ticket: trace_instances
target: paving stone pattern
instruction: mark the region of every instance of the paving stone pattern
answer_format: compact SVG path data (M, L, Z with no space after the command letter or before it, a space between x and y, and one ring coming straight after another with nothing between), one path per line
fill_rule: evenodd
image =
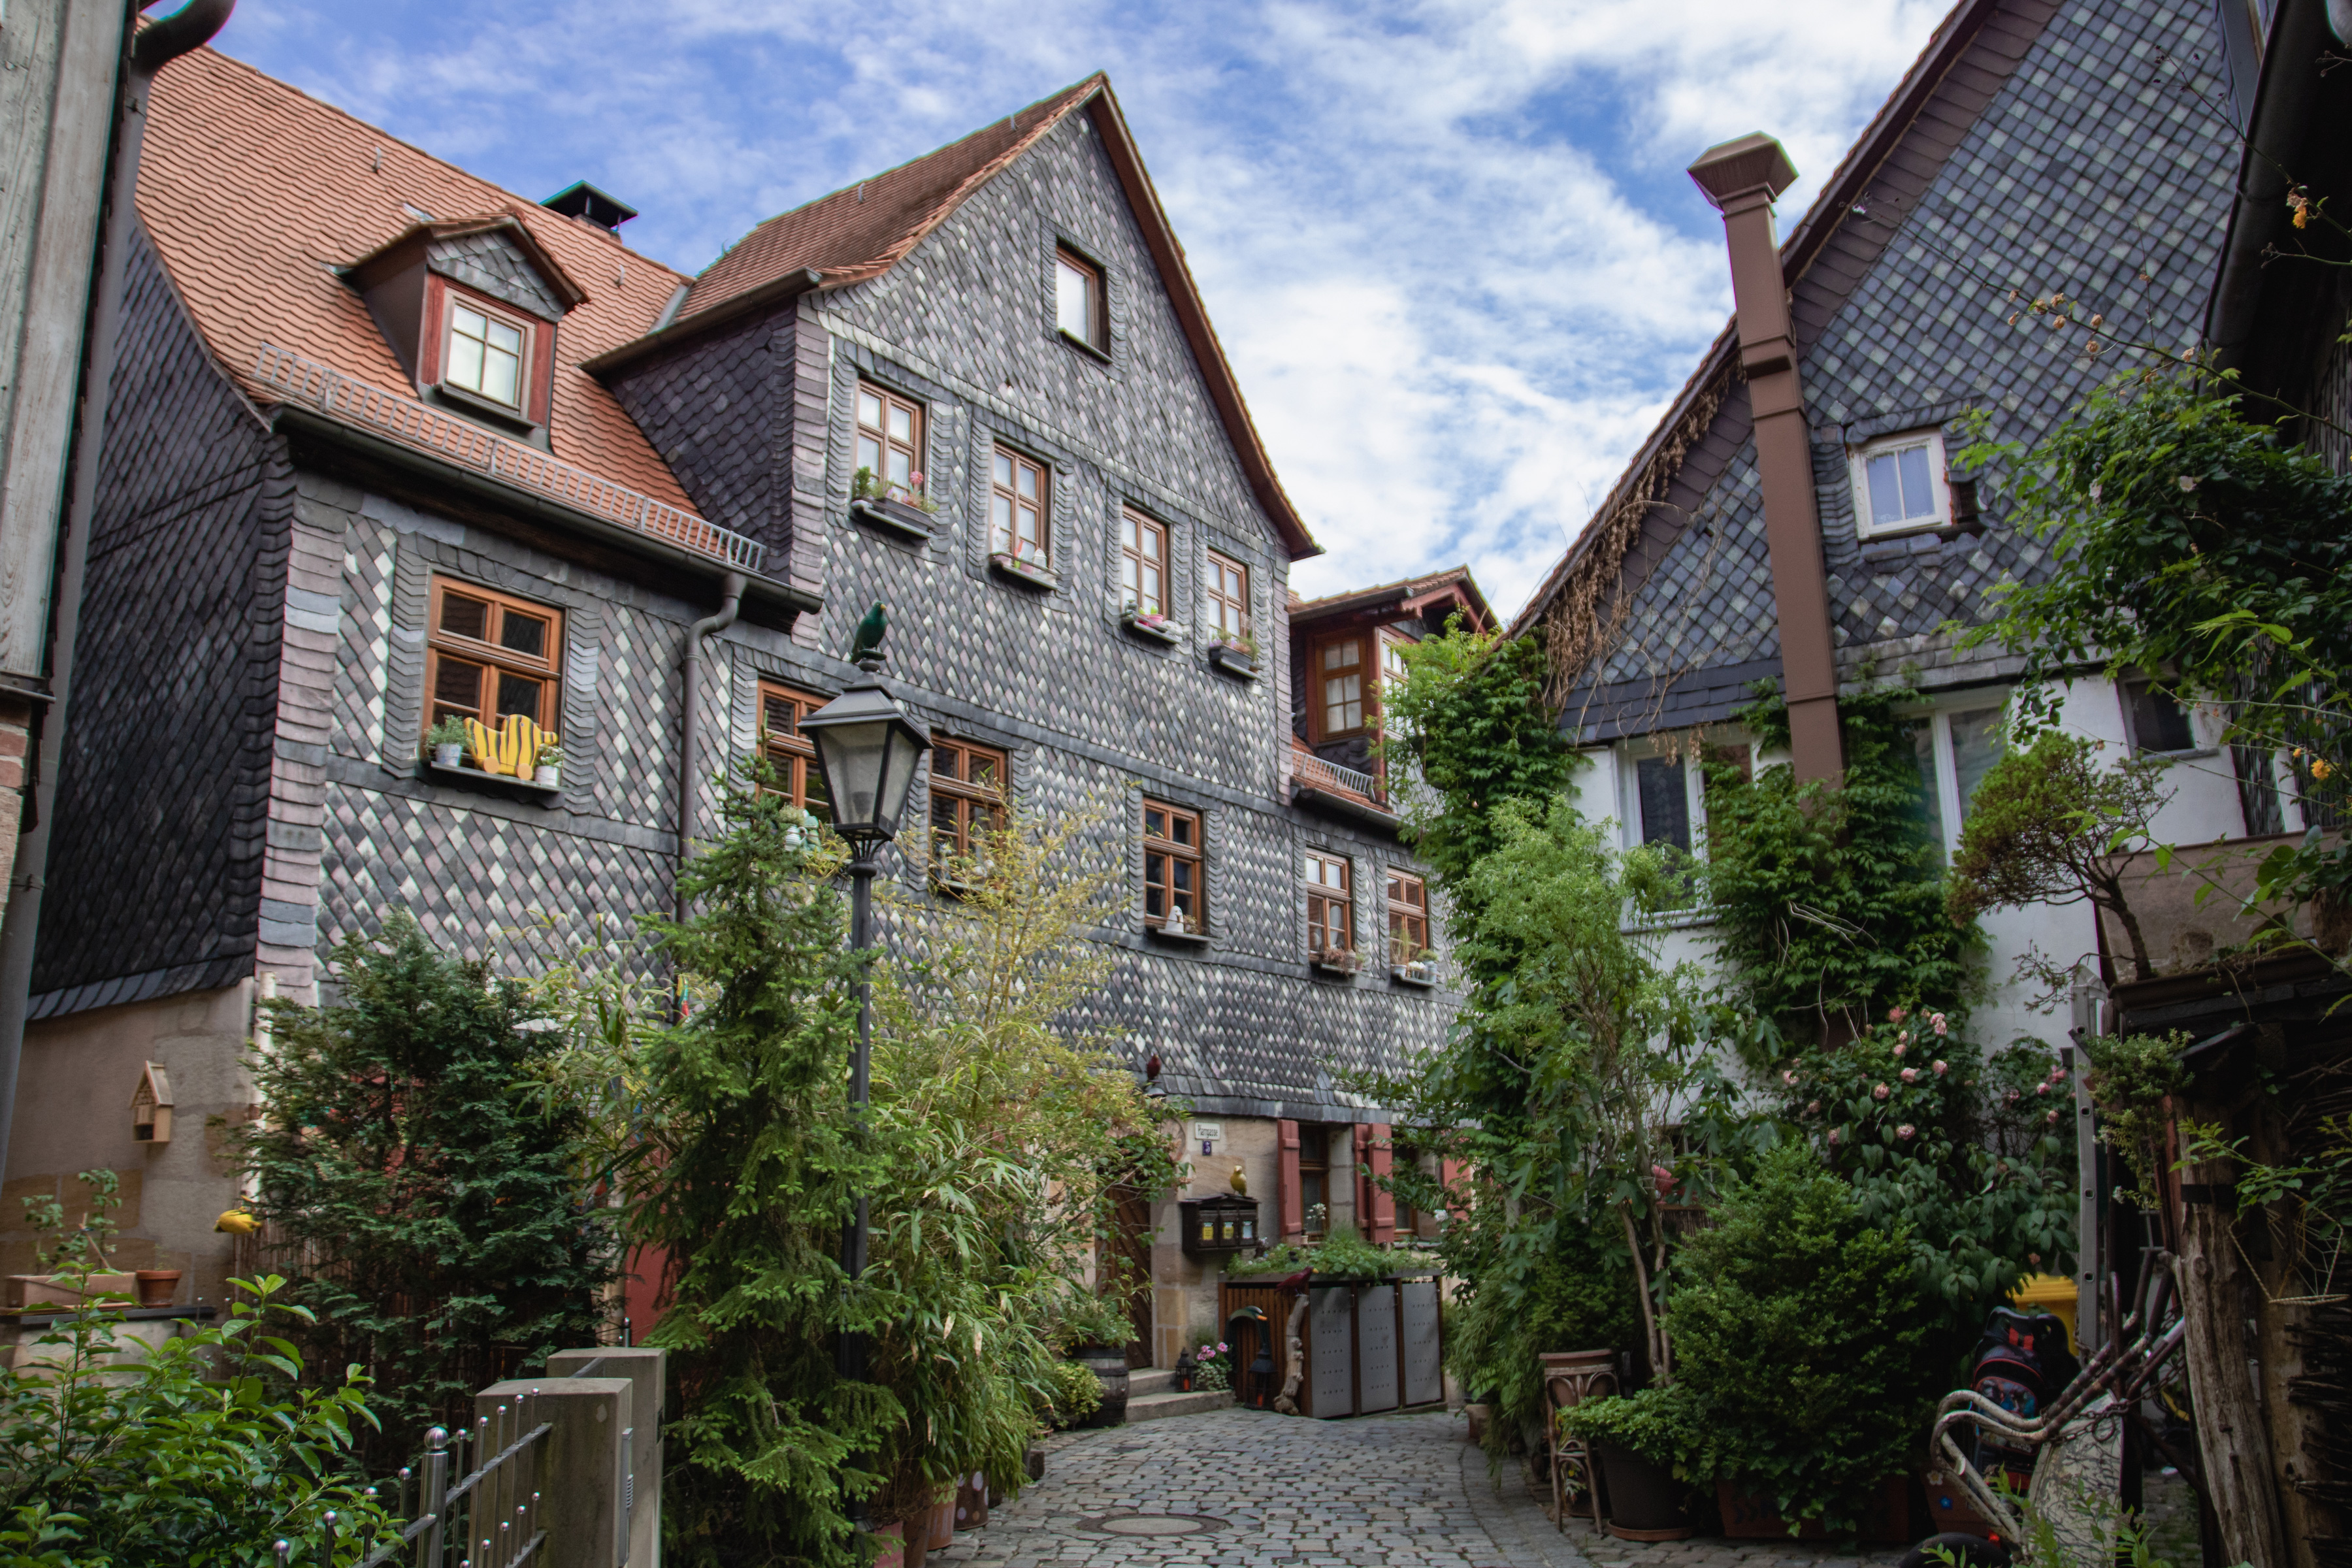
M1619 1563L1706 1568L1734 1564L1893 1563L1901 1553L1878 1550L1864 1556L1818 1544L1707 1540L1648 1544L1594 1539L1587 1525L1558 1531L1515 1473L1497 1490L1459 1416L1431 1413L1320 1422L1236 1408L1048 1439L1045 1479L992 1511L986 1528L965 1533L929 1560L979 1568L1108 1568L1164 1563L1173 1568L1611 1568ZM1213 1519L1216 1527L1186 1535L1149 1535L1155 1515Z

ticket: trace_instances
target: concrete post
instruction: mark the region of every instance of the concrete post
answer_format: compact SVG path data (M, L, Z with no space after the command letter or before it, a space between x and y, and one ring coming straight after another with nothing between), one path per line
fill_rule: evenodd
M546 1441L530 1451L514 1475L479 1489L466 1556L483 1561L480 1539L487 1523L516 1517L518 1508L529 1508L549 1540L539 1560L552 1568L618 1568L628 1560L625 1524L625 1436L634 1422L634 1379L623 1374L611 1377L542 1377L498 1383L476 1394L477 1415L490 1418L489 1438L465 1458L469 1468L495 1455L503 1445L494 1436L505 1426L509 1443L521 1434L511 1412L520 1403L530 1422L549 1421L554 1427Z
M569 1379L627 1377L633 1384L632 1421L626 1450L629 1463L625 1478L623 1505L627 1531L626 1563L633 1568L658 1568L661 1562L661 1509L665 1453L667 1351L644 1347L609 1348L562 1351L549 1357L549 1375Z

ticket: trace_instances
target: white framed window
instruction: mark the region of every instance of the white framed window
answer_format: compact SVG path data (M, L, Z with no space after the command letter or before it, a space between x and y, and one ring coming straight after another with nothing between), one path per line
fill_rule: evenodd
M1948 704L1914 719L1913 742L1926 791L1926 809L1932 836L1948 856L1956 852L1974 793L2003 752L2001 727L2006 693L1963 693Z
M1930 429L1882 437L1849 450L1855 517L1860 536L1866 539L1948 526L1952 515L1942 434Z
M528 326L453 293L448 303L446 342L442 383L520 413L525 406L527 353L530 339Z

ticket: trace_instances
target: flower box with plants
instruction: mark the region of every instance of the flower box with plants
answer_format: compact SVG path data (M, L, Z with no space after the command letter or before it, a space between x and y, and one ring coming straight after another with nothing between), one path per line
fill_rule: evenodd
M853 479L850 515L904 539L929 542L937 532L931 519L940 509L925 492L923 474L913 472L905 485L883 482L870 468L860 468Z
M1254 633L1221 634L1208 649L1209 662L1222 672L1247 679L1254 679L1257 672L1259 652Z
M995 552L988 557L991 569L1023 584L1046 590L1059 589L1059 578L1049 567L1023 556L1004 552Z
M1176 941L1200 943L1210 939L1201 917L1178 910L1171 910L1163 915L1145 914L1145 930L1150 934Z
M1435 950L1423 948L1391 963L1391 978L1400 983L1421 987L1433 987L1438 980Z
M1177 1369L1177 1387L1183 1392L1230 1392L1233 1386L1229 1343L1222 1340L1199 1343L1181 1357Z
M1310 951L1310 963L1313 968L1332 974L1353 975L1360 972L1364 956L1356 950L1324 947Z
M474 721L445 717L427 731L423 770L426 775L476 788L497 784L543 804L553 804L560 793L562 756L559 737L521 718L511 717L495 728Z
M1167 615L1156 610L1143 610L1129 603L1121 613L1121 624L1131 634L1171 646L1178 644L1183 637L1184 628Z

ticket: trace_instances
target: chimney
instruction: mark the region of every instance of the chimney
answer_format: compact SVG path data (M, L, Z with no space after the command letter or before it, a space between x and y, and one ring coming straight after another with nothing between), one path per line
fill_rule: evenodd
M609 232L616 232L621 225L638 216L637 211L583 180L542 201L541 205L559 214L584 219Z
M1741 371L1748 383L1796 778L1833 781L1843 772L1835 670L1809 441L1784 276L1773 225L1772 203L1798 176L1781 144L1759 132L1710 148L1687 170L1712 205L1723 214L1734 286Z

